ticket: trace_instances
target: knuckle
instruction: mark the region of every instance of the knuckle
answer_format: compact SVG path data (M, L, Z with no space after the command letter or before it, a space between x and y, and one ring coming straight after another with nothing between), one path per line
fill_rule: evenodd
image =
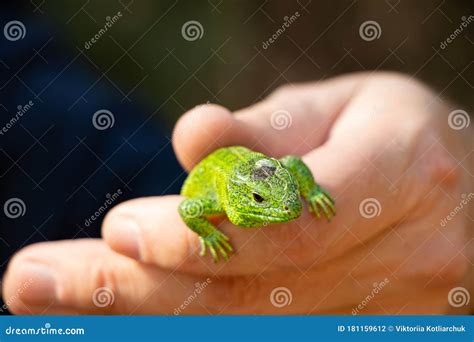
M281 95L286 94L294 87L289 84L282 84L284 85L280 85L271 93L271 97L277 97Z
M420 142L417 153L420 157L413 166L414 172L407 173L404 177L404 186L407 197L419 203L423 201L425 205L432 206L440 202L442 196L444 203L449 206L455 206L459 199L457 193L461 187L462 179L461 169L451 155L442 147L438 144L431 145L428 149L426 148L427 142ZM438 188L451 195L452 199L448 200L448 198L439 192L432 190ZM431 197L426 195L431 193Z
M453 158L444 148L439 145L434 145L429 152L424 154L424 159L422 163L424 178L429 180L430 185L436 185L442 183L447 186L455 185L459 182L461 177L460 170L456 162Z
M301 98L303 93L311 89L315 86L310 83L285 83L285 84L278 86L275 90L271 92L269 98L279 103L283 104L288 102L288 97L294 97Z
M431 98L434 96L432 90L425 84L421 81L406 74L399 72L385 71L383 72L379 72L373 76L367 75L367 80L364 84L364 90L376 90L385 87L389 87L395 89L403 89L403 95L407 100L418 101L421 95Z
M383 71L377 73L375 77L370 77L368 82L368 84L373 83L371 82L378 84L382 83L399 84L412 84L417 87L422 86L422 83L415 78L411 78L406 74L401 72L393 71ZM370 76L370 74L365 75Z
M275 90L270 93L269 98L282 102L286 103L289 96L294 97L300 97L303 90L311 89L314 85L310 83L299 83L295 84L291 83L287 83L277 87Z
M112 314L120 312L119 308L126 303L119 303L120 296L117 276L105 262L99 262L91 267L90 275L90 286L91 292L89 300L93 308L97 309L97 311Z
M413 78L411 78L406 74L401 72L393 71L381 71L383 72L379 72L378 75L380 79L384 79L392 81L406 82L411 80Z

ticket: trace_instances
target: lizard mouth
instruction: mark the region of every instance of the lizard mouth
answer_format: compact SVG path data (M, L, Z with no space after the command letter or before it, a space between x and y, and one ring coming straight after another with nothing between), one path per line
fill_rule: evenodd
M299 213L294 213L293 215L279 216L274 216L261 214L251 213L240 213L244 216L245 216L249 218L253 218L258 219L263 222L286 222L297 217L299 217Z

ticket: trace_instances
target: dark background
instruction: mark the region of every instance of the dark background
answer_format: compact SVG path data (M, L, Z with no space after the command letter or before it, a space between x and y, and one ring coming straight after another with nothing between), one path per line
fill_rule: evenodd
M170 126L188 108L207 101L222 103L233 109L248 105L262 98L279 85L291 82L317 80L349 72L364 70L395 70L415 76L430 84L443 96L447 96L472 109L474 25L470 25L450 44L443 50L439 46L462 23L462 18L473 14L474 2L467 0L441 0L319 1L315 0L279 1L206 0L200 1L108 1L85 1L47 2L35 14L56 25L63 32L63 37L77 53L108 17L121 10L123 17L104 38L86 53L91 60L79 58L95 70L91 61L117 83L118 87L126 94L134 89L129 97L133 100L141 97L153 108L163 103L163 117ZM190 20L197 20L202 24L204 31L202 38L191 43L181 37L181 25ZM367 42L359 36L359 26L368 19L378 22L381 28L381 38ZM261 45L283 24L285 16L292 16L297 10L301 16L265 51ZM157 104L156 95L164 100Z
M185 175L175 159L170 142L172 125L183 112L199 103L215 102L236 110L265 97L280 84L323 79L349 72L367 70L393 70L407 73L430 84L441 98L447 97L471 114L473 105L473 22L444 49L439 46L473 13L473 1L406 1L320 1L312 0L284 1L132 1L34 1L4 1L0 5L0 128L10 122L18 107L32 101L35 105L0 137L0 206L16 197L24 203L23 215L11 219L0 210L0 272L4 271L10 257L16 250L30 243L48 240L99 236L103 212L88 226L85 220L105 205L108 194L122 193L111 205L134 197L178 192ZM25 38L15 41L6 40L2 29L12 20L22 21L26 29ZM97 130L92 123L93 114L102 108L111 111L115 125L105 130ZM181 31L183 24L191 20L197 20L203 27L202 37L194 41L184 40ZM362 40L358 28L368 20L376 21L381 29L379 38L371 41ZM89 50L85 45L119 10L122 16ZM266 50L262 46L296 11L300 16Z

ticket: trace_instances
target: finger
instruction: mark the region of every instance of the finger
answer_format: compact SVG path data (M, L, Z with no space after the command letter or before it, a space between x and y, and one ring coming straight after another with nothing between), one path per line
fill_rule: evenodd
M240 110L233 114L225 108L217 105L203 105L195 107L182 116L176 125L173 135L173 145L179 160L185 168L189 170L206 155L220 147L234 145L243 145L276 157L288 154L296 154L301 155L322 144L326 139L331 126L357 88L366 77L362 73L349 76L344 76L321 82L287 86L278 90L273 94L261 102L247 108Z
M252 274L259 273L263 270L270 271L305 263L313 262L316 257L325 251L319 248L318 234L323 230L330 229L328 223L322 220L315 222L316 218L306 211L298 220L254 229L245 229L233 225L225 219L212 220L224 234L228 236L234 249L228 262L214 263L209 255L201 258L199 251L202 243L197 234L190 230L182 220L177 209L184 197L178 196L166 196L164 197L152 197L136 199L122 203L110 211L104 220L102 234L107 243L116 251L127 256L164 268L195 273L218 274Z
M113 252L99 240L85 239L83 240L40 243L26 248L19 252L10 263L3 282L4 297L10 311L16 314L40 314L45 315L60 314L197 314L304 313L309 313L311 309L320 311L334 310L341 305L340 301L325 303L325 297L331 290L330 283L313 280L309 282L294 282L301 277L301 272L278 273L269 278L250 276L228 277L196 277L140 264ZM278 304L280 295L290 296L289 305L282 310ZM308 298L307 285L318 286L319 291ZM276 287L283 285L290 287L282 294L274 293ZM345 286L354 286L347 281L339 290L349 293Z
M177 207L182 200L180 196L170 196L159 198L145 198L133 200L120 205L110 212L103 224L103 236L112 248L121 253L170 269L178 268L190 272L221 272L221 274L247 274L258 273L264 268L267 272L296 264L301 266L311 264L320 259L325 260L335 257L354 247L394 223L394 215L385 215L389 209L383 209L384 215L379 215L383 205L390 202L390 196L386 194L389 184L377 167L370 166L360 153L356 153L347 146L346 139L329 139L327 143L307 155L304 159L316 177L317 181L335 197L338 214L331 223L317 219L324 206L315 204L315 217L305 210L299 219L291 222L254 229L243 229L235 226L224 220L220 222L219 227L229 237L236 250L228 263L213 264L210 258L199 258L196 253L199 248L198 236L185 225L178 213ZM370 153L381 145L373 139L360 145ZM375 197L376 203L369 203L368 213L361 212L360 205L363 199ZM346 234L348 226L353 230L353 234ZM389 156L396 157L396 153L388 152ZM373 218L370 210L375 210ZM392 172L396 167L389 167Z
M102 240L83 239L81 240L40 243L32 245L22 250L12 259L3 280L3 295L10 311L17 314L164 314L168 314L181 305L194 289L196 283L208 282L205 278L176 274L138 263L131 259L115 253ZM187 313L203 312L199 302L188 304Z
M313 239L307 234L303 235L304 239L292 247L274 245L274 239L278 234L270 226L257 231L266 235L245 240L248 230L228 230L232 241L238 248L239 254L232 256L228 263L214 265L211 258L203 259L193 255L175 255L176 260L169 260L170 249L185 250L193 243L183 236L188 232L187 227L179 225L167 225L159 218L169 211L164 201L171 198L148 198L128 202L129 210L136 210L133 205L141 208L135 217L140 218L155 214L151 231L142 226L145 245L152 251L144 251L144 260L179 271L223 275L222 282L215 282L199 301L208 308L212 308L221 313L315 313L335 312L350 314L340 310L349 303L355 308L371 293L377 282L390 283L380 296L385 306L387 298L403 298L405 300L387 305L386 309L393 314L408 304L412 308L421 302L420 293L453 287L466 270L456 265L463 256L459 254L460 237L451 237L447 242L445 233L438 231L433 234L431 224L420 225L415 231L412 225L402 225L397 232L388 231L362 244L352 233L350 228L346 226L346 235L359 243L358 247L345 252L343 258L325 262L321 261L328 249L323 247L318 259L311 263L301 264L301 253L314 253L318 243L312 242L303 246L303 242ZM289 289L293 304L278 311L271 304L272 292L277 286ZM105 228L113 232L113 219L109 217ZM434 250L438 251L436 257L422 258ZM406 242L418 240L421 235L424 242L420 244ZM420 307L423 312L430 312L430 306ZM134 215L122 208L124 215ZM447 300L445 296L436 300L437 306L440 300ZM291 239L291 234L286 233L286 240ZM292 253L282 257L291 248ZM363 312L372 310L364 307ZM377 286L377 292L382 288Z

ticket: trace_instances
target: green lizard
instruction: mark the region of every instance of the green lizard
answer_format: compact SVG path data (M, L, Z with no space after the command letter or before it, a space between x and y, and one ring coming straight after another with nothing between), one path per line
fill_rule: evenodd
M215 262L219 259L219 252L226 261L233 250L228 238L212 224L207 219L213 216L226 215L233 224L242 227L255 227L264 226L270 223L287 222L300 216L302 209L301 194L309 204L309 209L319 218L321 209L329 221L335 213L334 201L329 194L316 184L310 170L298 156L286 156L278 160L240 146L234 146L219 149L211 153L195 166L185 181L181 190L181 194L187 197L179 206L179 212L183 220L189 228L198 234L201 242L201 256L205 255L207 247L210 251Z

